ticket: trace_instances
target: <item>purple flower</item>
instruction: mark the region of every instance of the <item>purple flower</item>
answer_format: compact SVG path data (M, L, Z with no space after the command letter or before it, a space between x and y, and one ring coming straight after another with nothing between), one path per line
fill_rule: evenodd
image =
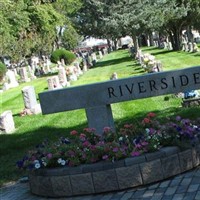
M118 152L119 150L119 148L118 147L114 147L113 150L113 152Z
M180 116L176 116L176 121L180 121L181 119L181 117Z
M140 154L140 152L134 151L132 152L131 153L132 158L133 157L141 155Z

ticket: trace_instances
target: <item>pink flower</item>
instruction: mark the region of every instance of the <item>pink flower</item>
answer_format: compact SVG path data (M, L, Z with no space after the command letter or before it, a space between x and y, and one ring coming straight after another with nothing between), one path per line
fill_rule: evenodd
M127 129L134 127L133 126L132 124L126 124L125 123L124 128L128 128Z
M108 160L108 155L105 155L103 156L102 157L103 160Z
M79 133L75 130L74 130L70 132L70 135L77 135Z
M150 123L150 119L148 118L144 118L143 121L144 124L146 124Z
M157 114L151 112L147 114L147 117L152 118L150 117L155 117L156 115Z
M83 130L89 133L95 132L97 130L94 128L84 128Z
M136 152L138 151L134 152L135 151L132 152L131 153L132 158L133 157L141 155L140 154L140 152Z
M48 153L47 156L48 159L51 159L53 155L50 153Z
M106 133L111 131L111 127L104 127L103 132L105 132Z
M87 140L83 142L83 146L86 147L90 146L90 144Z
M143 146L147 146L148 144L149 143L145 141L140 144Z

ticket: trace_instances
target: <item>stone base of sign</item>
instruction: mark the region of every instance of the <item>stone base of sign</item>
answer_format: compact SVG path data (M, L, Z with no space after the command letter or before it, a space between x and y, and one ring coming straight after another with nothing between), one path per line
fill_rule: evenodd
M157 152L143 155L138 157L127 158L123 160L117 161L115 163L107 162L101 162L93 164L87 164L76 167L67 167L51 169L41 169L31 172L29 175L30 188L32 193L38 195L48 197L66 197L80 195L101 193L131 188L163 180L181 173L196 167L200 164L200 144L194 148L186 150L181 152L177 147L165 147Z

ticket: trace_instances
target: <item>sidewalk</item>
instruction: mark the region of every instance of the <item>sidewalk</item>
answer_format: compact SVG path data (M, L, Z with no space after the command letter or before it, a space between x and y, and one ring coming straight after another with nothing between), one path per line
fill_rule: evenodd
M90 195L67 198L49 198L39 197L34 195L30 193L29 186L27 182L23 183L18 182L10 186L5 187L0 189L0 200L51 200L55 199L62 200L200 200L200 166L190 171L174 177L170 179L154 184L149 185L145 187L136 188L122 191L118 192L114 192L96 195Z

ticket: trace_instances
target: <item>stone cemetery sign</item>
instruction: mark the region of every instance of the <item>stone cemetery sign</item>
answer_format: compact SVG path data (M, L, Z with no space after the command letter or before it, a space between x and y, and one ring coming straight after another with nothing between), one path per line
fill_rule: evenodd
M111 108L111 104L120 102L138 99L174 93L181 92L198 89L200 88L200 66L178 70L164 72L154 73L144 75L98 83L67 88L44 92L39 94L39 96L43 114L47 114L60 112L85 108L89 127L95 128L97 133L102 134L103 127L112 127L114 131L115 129Z

